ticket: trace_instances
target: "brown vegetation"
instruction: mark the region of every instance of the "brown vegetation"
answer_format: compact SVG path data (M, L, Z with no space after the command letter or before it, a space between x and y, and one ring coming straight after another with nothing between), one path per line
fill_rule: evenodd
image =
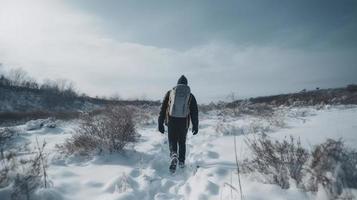
M93 153L100 153L103 151L107 151L111 152L123 150L125 146L131 143L136 142L138 135L136 131L133 117L133 113L130 108L121 106L117 107L109 106L99 115L94 116L88 113L82 115L80 127L77 132L62 145L58 148L67 154L77 153L87 155Z

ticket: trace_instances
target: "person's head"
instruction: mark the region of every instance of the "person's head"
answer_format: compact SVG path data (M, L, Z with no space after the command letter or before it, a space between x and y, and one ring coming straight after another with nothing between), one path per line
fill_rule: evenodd
M181 84L186 85L188 84L187 78L183 75L178 79L178 80L177 84Z

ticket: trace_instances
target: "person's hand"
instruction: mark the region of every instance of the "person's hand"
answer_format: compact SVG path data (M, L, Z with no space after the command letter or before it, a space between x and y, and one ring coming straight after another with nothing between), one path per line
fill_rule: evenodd
M193 127L192 130L193 135L196 135L198 132L198 127Z
M159 124L158 128L159 132L161 132L163 135L165 131L164 125L163 124Z

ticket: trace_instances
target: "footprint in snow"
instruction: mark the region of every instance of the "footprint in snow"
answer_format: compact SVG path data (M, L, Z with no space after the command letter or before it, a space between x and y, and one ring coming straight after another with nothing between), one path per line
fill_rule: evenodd
M84 185L90 187L95 188L99 188L103 186L103 183L98 182L94 181L88 181L84 183Z
M219 154L217 152L209 151L208 150L207 155L208 157L214 159L218 159L219 158Z

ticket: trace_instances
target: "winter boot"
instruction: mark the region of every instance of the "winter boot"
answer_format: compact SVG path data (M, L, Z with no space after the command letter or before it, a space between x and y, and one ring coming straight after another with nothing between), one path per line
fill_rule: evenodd
M177 157L176 153L175 155L174 153L171 157L171 163L169 169L171 173L175 173L178 160Z
M180 168L184 168L185 166L185 162L183 161L179 161L179 166Z

